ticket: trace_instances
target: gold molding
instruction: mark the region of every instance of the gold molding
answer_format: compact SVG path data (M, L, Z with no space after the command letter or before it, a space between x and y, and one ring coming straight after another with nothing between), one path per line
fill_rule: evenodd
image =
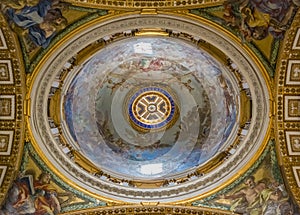
M88 0L84 1L78 0L64 0L64 1L72 4L78 6L96 8L102 9L127 10L145 10L149 11L157 9L186 9L199 8L215 6L222 5L224 2L224 0L192 0L188 1L182 0L157 0L153 1L141 0Z
M60 117L60 103L61 91L59 88L50 99L50 101L48 109L50 117L53 119L55 125L58 126L59 126L61 122Z
M205 22L209 25L217 30L222 32L225 34L242 49L244 49L248 55L252 58L259 68L266 83L269 95L272 100L273 96L271 90L271 82L270 78L262 64L256 55L246 46L241 43L241 40L228 31L216 24L203 18L196 16L192 14L186 14L185 12L181 14L170 12L157 11L160 14L165 15L178 16L187 19L189 19L193 22ZM82 31L91 27L96 23L105 22L111 21L115 19L120 19L124 17L137 14L136 10L135 12L124 13L126 12L115 13L113 12L106 16L99 18L79 27L79 28L64 37L60 42L56 44L49 50L48 54L43 57L37 65L31 76L28 80L30 81L29 84L28 92L31 92L33 84L42 66L42 62L48 59L58 48L62 44L72 36L73 34L82 32ZM268 129L261 146L256 155L250 160L248 164L229 180L214 190L195 197L190 198L183 201L174 202L173 204L188 204L193 201L206 197L224 188L230 184L234 181L249 169L252 165L259 157L262 153L268 142L270 138L271 130L272 125L269 123ZM100 196L90 192L74 183L74 182L69 181L69 184L82 192L86 193L98 199L116 204L125 203ZM45 156L39 147L30 128L29 118L27 115L26 120L31 138L30 138L33 143L34 147L45 162L47 160ZM48 161L47 164L53 172L65 181L69 180L63 175ZM204 172L208 169L215 168L214 162L209 166L204 168ZM223 154L216 158L216 161L222 161L224 157ZM86 162L81 160L77 160L78 163L86 166ZM27 100L31 99L30 98L30 94L27 94ZM273 112L271 106L269 112ZM148 33L153 32L151 29ZM92 48L86 49L91 51ZM271 114L269 117L271 118Z
M240 93L240 103L241 109L244 111L241 111L240 124L243 127L246 123L247 122L251 119L251 107L250 100L247 96L245 90L242 90Z
M289 105L288 100L290 98L300 104L300 80L295 80L297 81L290 80L292 76L292 64L295 63L300 64L300 47L293 47L296 42L300 42L299 35L297 40L297 36L300 32L300 10L298 10L296 14L289 30L287 30L280 52L279 57L277 60L277 64L274 88L276 96L274 100L275 104L274 111L275 109L275 115L274 126L276 142L276 149L280 166L285 180L297 204L300 205L300 172L296 170L300 168L300 153L293 148L292 141L293 136L300 138L300 118L297 114L295 117L289 117L289 113L292 107ZM298 114L300 114L299 109Z
M183 206L177 206L164 204L160 204L159 202L150 203L146 202L141 202L140 204L136 204L124 206L117 206L105 207L90 209L83 210L79 211L63 213L60 215L103 215L107 214L118 215L159 215L189 215L196 214L217 215L235 215L236 213L230 211L226 211L218 209L213 209L201 207Z
M185 18L189 18L196 22L204 20L217 29L225 33L243 49L258 63L268 87L270 99L270 117L271 121L263 146L259 152L239 174L224 185L218 188L219 191L224 188L245 172L260 155L265 147L269 139L274 138L273 129L275 130L276 148L279 161L286 179L297 203L300 205L300 199L299 186L292 168L295 166L300 166L300 156L289 155L286 138L285 131L296 131L300 130L300 123L296 120L288 121L284 120L284 111L283 100L285 96L300 95L300 89L299 85L293 85L281 84L279 83L287 77L287 64L290 59L300 59L300 51L292 49L293 41L296 33L300 25L300 12L299 10L291 26L291 30L287 31L280 53L280 57L277 61L277 66L275 80L272 80L267 73L259 60L251 50L238 38L220 26L195 15L189 14L187 9L221 5L225 1L221 0L214 1L212 0L200 0L194 4L190 4L196 1L183 5L183 0L177 1L173 0L165 1L161 0L157 1L153 1L147 6L148 1L126 0L107 1L103 0L89 0L85 1L79 0L63 0L66 2L79 6L103 9L110 9L109 14L82 26L78 27L75 32L79 32L99 22L106 22L129 15L141 14L142 15L164 14L174 15ZM31 109L31 99L29 94L32 90L32 86L42 62L48 58L58 47L73 35L69 34L60 41L41 59L33 73L27 76L25 82L25 70L22 61L22 53L18 44L16 35L12 33L4 18L0 12L0 18L1 28L9 38L9 51L0 50L0 59L12 59L20 64L13 69L20 70L21 80L21 87L14 85L8 86L0 85L0 94L6 94L12 92L21 92L22 97L17 102L21 101L21 109L25 116L24 123L23 115L21 121L0 121L0 130L16 129L20 129L21 133L19 142L14 142L17 147L14 146L14 155L4 157L10 161L1 163L4 159L0 160L0 165L10 165L9 174L5 175L5 179L0 191L0 206L3 201L17 173L15 168L20 166L21 156L23 149L24 135L26 141L32 141L39 154L43 154L36 141L34 140L29 121ZM98 214L113 213L117 214L117 210L121 211L123 207L107 207L103 208L84 210L72 213L64 213L69 215L74 214ZM80 51L78 55L82 55L77 62L78 65L91 56L101 48L99 45L92 45ZM74 182L68 182L75 188L85 193L90 194L96 198L109 202L109 204L126 204L123 202L99 197L98 195L90 193L83 188L79 187ZM152 29L145 29L140 34L141 36L149 34L158 35L164 35L165 33ZM179 202L175 204L188 204L192 201L211 195L217 190L194 198ZM206 209L199 209L199 211L208 214L231 214L214 210L206 212ZM126 214L134 214L130 209L140 208L140 206L131 206L125 209ZM168 210L172 206L165 206L163 214L171 214ZM184 207L179 210L185 210L198 211L194 208ZM54 172L61 177L60 172L53 167ZM83 160L75 160L79 163L87 164ZM147 215L155 211L154 207ZM180 2L180 5L175 6L175 2ZM150 204L144 203L144 206L151 206ZM146 3L146 8L140 3ZM44 156L41 156L43 160L46 160ZM139 6L134 4L139 2ZM51 168L51 163L47 163ZM158 6L153 5L157 2ZM24 129L25 122L27 127ZM163 205L156 205L163 207Z
M7 137L1 143L6 145L2 150L0 153L0 206L4 201L9 189L14 181L18 173L18 170L21 164L24 145L24 139L25 133L24 129L25 125L23 112L25 111L24 100L26 88L25 85L25 71L22 56L22 52L16 34L12 32L3 14L0 11L0 56L1 64L7 66L1 67L2 79L0 82L0 96L6 99L7 103L1 103L0 116L0 130L1 134ZM2 151L5 147L6 151Z

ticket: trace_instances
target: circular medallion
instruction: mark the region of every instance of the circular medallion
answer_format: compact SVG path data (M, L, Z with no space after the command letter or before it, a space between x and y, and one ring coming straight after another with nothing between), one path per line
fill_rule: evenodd
M148 87L140 90L133 95L130 99L128 106L128 113L130 121L133 127L139 130L145 131L161 129L167 127L169 127L176 118L176 106L174 101L171 95L165 90L158 87Z

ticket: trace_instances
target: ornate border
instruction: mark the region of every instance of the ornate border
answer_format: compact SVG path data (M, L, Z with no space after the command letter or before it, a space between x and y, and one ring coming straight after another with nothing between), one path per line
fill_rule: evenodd
M157 0L153 1L141 0L88 0L84 1L80 0L66 0L64 1L69 2L75 5L78 5L86 7L102 8L113 9L117 8L122 10L127 9L141 9L147 13L152 12L157 9L179 9L198 8L217 5L221 5L225 0Z
M23 112L24 108L23 105L25 93L25 72L22 60L22 56L16 35L13 34L1 12L0 15L0 71L1 75L0 82L0 154L0 205L5 199L8 191L16 176L17 171L20 165L22 156L24 141L24 128L25 130Z
M216 209L211 209L202 207L182 206L176 206L156 204L150 204L142 203L139 205L117 206L111 207L105 207L86 210L71 212L61 214L64 215L103 215L107 214L116 215L133 215L131 214L138 215L190 215L194 214L217 215L234 215L235 213L227 211Z
M220 28L199 18L197 20L190 16L176 16L159 14L159 16L124 15L122 16L116 16L113 20L109 19L95 21L86 26L81 27L85 30L76 32L76 38L70 35L49 53L43 60L43 64L39 64L33 74L30 89L31 94L28 94L27 99L31 101L31 117L27 118L31 131L32 139L37 150L42 157L50 161L54 172L66 180L72 181L72 184L80 189L102 196L102 198L116 198L120 200L133 202L148 201L177 201L192 197L199 198L225 186L228 183L236 178L252 164L262 152L267 142L269 134L269 117L263 119L263 116L269 116L269 100L270 94L266 72L249 50L243 52L239 41L231 35L223 31L220 36L213 32L218 31L222 32ZM74 165L74 163L66 154L62 152L61 146L54 144L55 140L50 131L47 118L47 98L43 95L50 90L51 86L49 86L66 63L66 59L70 59L83 48L104 37L104 36L137 28L164 28L187 33L202 38L211 44L217 47L236 62L237 66L243 73L249 84L253 101L253 121L241 147L236 149L235 153L209 174L203 175L192 182L172 187L156 189L142 189L119 186L108 181L97 178L93 175L88 173L81 168ZM263 75L259 75L254 71L262 71Z
M280 55L280 59L277 60L276 80L275 84L276 88L276 113L275 128L277 141L277 148L280 164L282 168L284 176L296 202L300 205L300 161L300 146L297 141L300 141L300 84L300 53L298 44L300 43L299 31L300 21L300 11L298 11L290 28L286 33L286 37L285 37ZM293 66L293 64L297 64L297 66Z

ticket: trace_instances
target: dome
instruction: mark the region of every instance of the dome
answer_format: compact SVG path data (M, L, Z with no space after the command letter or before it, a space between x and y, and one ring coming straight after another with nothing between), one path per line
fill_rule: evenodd
M169 215L257 213L262 214L298 214L300 202L300 131L300 72L300 1L249 1L157 0L153 1L135 0L130 1L116 0L59 0L15 1L2 0L0 15L0 206L0 214L50 214L82 215L102 214ZM239 201L242 193L244 201Z
M168 202L181 201L208 193L236 177L259 152L269 125L269 119L263 120L263 116L269 113L268 91L264 78L260 72L260 65L245 51L241 51L240 44L226 34L217 34L214 26L201 23L195 24L191 20L164 15L158 17L149 15L141 17L130 16L110 22L101 22L88 25L80 30L53 50L36 69L40 72L35 76L31 89L31 116L29 120L33 136L39 144L40 151L51 164L59 176L71 180L74 185L90 193L127 202L154 201Z
M81 153L101 169L114 175L144 180L171 177L194 169L214 157L220 148L224 147L231 133L236 134L238 126L238 105L237 94L239 93L237 83L227 70L223 68L208 54L202 50L184 41L159 37L143 37L139 38L128 39L109 45L90 58L75 75L71 74L66 79L71 84L62 89L66 99L63 99L66 129L65 135L69 136L74 146L78 147Z

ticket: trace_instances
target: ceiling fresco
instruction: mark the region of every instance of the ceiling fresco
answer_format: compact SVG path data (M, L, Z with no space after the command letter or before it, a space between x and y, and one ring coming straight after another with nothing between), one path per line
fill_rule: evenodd
M264 0L230 1L169 1L43 0L2 0L0 18L0 215L23 214L41 215L74 214L242 214L252 215L299 214L300 196L300 136L299 132L300 108L300 26L299 0L271 1Z
M246 52L242 52L225 37L216 35L212 29L166 16L157 18L148 16L137 19L130 16L105 25L100 24L89 30L83 30L81 38L71 38L64 44L65 48L53 54L58 57L45 59L36 70L44 70L43 76L36 73L31 88L36 89L31 94L31 111L29 121L34 139L38 141L45 155L59 171L62 177L72 178L85 188L107 198L117 198L127 201L159 201L182 200L188 196L200 194L235 176L237 171L257 156L269 132L269 119L262 120L261 116L269 113L269 92L263 75L257 73L260 67L253 58L246 57ZM111 55L105 51L112 47L123 47L121 40L132 51L131 40L135 41L134 56L146 57L145 51L138 48L135 43L149 43L151 37L144 35L142 27L150 21L150 26L161 25L160 22L182 26L186 31L176 44L169 42L176 39L176 31L166 34L168 30L158 30L157 37L164 34L169 43L153 38L152 50L161 59L162 68L158 70L159 66L145 66L147 59L141 62L130 57L131 53L127 53L128 59L121 67L116 64L111 68L108 63L103 64L101 60L102 53L106 57ZM166 126L162 136L162 130L144 127L139 115L137 128L133 123L129 112L133 110L140 113L144 110L137 106L133 108L132 104L141 101L137 95L144 95L145 91L165 96L170 103L171 97L179 114L178 118L174 118L174 125ZM168 58L161 56L164 51L153 44L158 44L167 50L178 47L187 57L181 59L182 65L168 63L180 55L177 51ZM189 81L174 79L170 82L167 78L178 74L183 75L190 69L194 77L190 83L198 89L197 94L185 85ZM211 112L215 115L211 119L207 142L203 134L207 121L194 106ZM164 144L158 144L156 138L153 142L145 141L151 148L143 148L143 140L130 142L132 134L141 139L153 138L153 134L158 136ZM216 49L210 54L219 59L214 61L204 51L200 52L203 43L211 44ZM101 47L99 54L82 55L92 46ZM107 75L109 85L102 81L107 67L113 73L114 79ZM192 39L194 49L180 45L183 41ZM194 121L186 116L189 112L198 115L199 119ZM67 111L62 110L65 95L67 95ZM166 171L175 172L167 177L158 174ZM111 170L127 162L131 162L117 171ZM115 81L118 84L114 92L109 91ZM106 43L119 35L119 42ZM161 154L151 154L156 160L148 156L155 149ZM208 101L203 98L201 91L207 93ZM203 33L202 40L198 36L194 31ZM81 98L87 98L86 105L80 102ZM172 144L175 132L179 139ZM122 55L116 51L112 53L123 59ZM115 80L121 74L127 74L120 80ZM187 60L193 55L198 57L192 61ZM145 174L154 171L159 175ZM183 158L182 164L175 162ZM203 108L207 102L210 108ZM123 25L123 33L118 32ZM71 85L71 93L66 92ZM154 126L153 121L146 125ZM146 47L146 55L150 51ZM73 175L81 175L75 179ZM183 185L187 188L179 190ZM163 150L169 150L171 155ZM148 155L138 155L146 152ZM109 154L109 159L103 159ZM73 137L69 134L72 129ZM169 71L165 75L166 67ZM186 158L193 159L187 162ZM198 125L204 126L198 129ZM75 136L77 141L72 140ZM115 158L119 161L114 163Z
M64 109L66 121L80 150L96 164L105 169L131 177L146 178L156 178L167 177L200 165L215 155L224 144L235 126L237 114L237 103L234 90L224 76L220 67L211 57L190 45L174 40L167 40L163 38L141 38L115 43L102 50L86 63L73 79L65 94ZM111 59L112 64L107 64L106 59ZM86 103L81 103L85 98L88 98ZM191 61L192 55L196 60ZM151 166L156 169L151 171ZM170 113L166 113L169 109Z

